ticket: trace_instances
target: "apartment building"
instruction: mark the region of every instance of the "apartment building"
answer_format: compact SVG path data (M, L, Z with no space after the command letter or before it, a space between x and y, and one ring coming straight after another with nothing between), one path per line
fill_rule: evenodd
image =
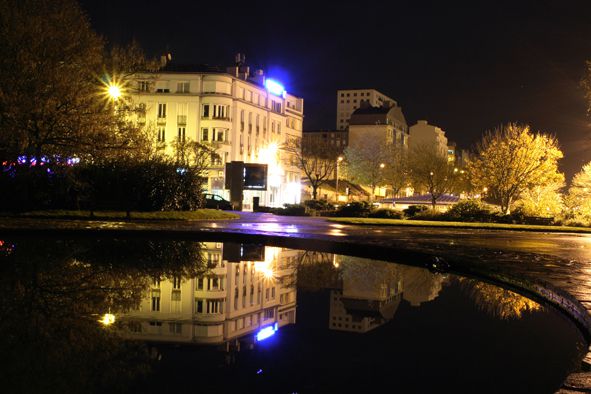
M244 190L243 209L251 210L254 197L258 197L261 205L272 206L281 206L285 203L298 203L300 198L300 173L292 156L281 147L291 139L302 139L303 99L287 93L281 84L265 76L262 70L251 71L244 63L244 56L238 56L236 64L224 70L206 66L176 65L169 63L156 73L141 74L134 81L133 98L139 109L137 121L147 126L168 154L174 157L178 142L195 141L205 144L215 149L219 157L212 158L206 191L229 199L229 191L225 189L225 163L237 162L267 164L268 168L266 190Z
M409 147L412 149L419 146L429 145L435 147L436 151L441 155L449 158L450 154L449 151L448 140L443 130L437 126L431 125L425 120L419 120L416 124L410 127ZM455 155L455 145L454 150L452 154ZM455 158L451 159L455 161Z
M362 100L368 102L370 106L380 107L386 104L397 106L396 101L374 89L353 89L351 90L337 90L337 103L336 128L340 130L346 130L349 124L349 120L351 116L356 109L360 108Z

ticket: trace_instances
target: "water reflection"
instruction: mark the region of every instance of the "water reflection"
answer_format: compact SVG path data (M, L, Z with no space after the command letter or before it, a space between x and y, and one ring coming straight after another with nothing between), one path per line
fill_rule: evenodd
M208 345L224 358L223 365L234 367L244 361L244 350L265 350L255 337L262 330L292 333L306 328L310 322L295 316L310 316L310 311L300 310L298 302L312 294L315 308L323 313L323 330L334 335L349 335L368 340L390 326L391 321L403 324L411 312L436 303L448 287L458 288L481 311L497 319L520 319L542 310L538 304L515 293L481 282L396 264L334 254L237 243L142 240L57 240L16 239L0 241L0 288L4 295L0 300L0 345L4 387L13 392L130 391L160 366L161 344ZM218 367L204 358L203 372Z
M266 327L277 325L279 328L296 322L296 288L290 284L295 284L296 264L301 252L293 250L255 245L227 244L207 242L201 244L203 254L210 268L206 274L182 279L170 279L154 281L150 284L148 293L135 309L121 317L128 327L127 336L138 339L160 341L211 344L225 344L227 349L241 346L239 340L246 336L252 346L254 339L253 334Z

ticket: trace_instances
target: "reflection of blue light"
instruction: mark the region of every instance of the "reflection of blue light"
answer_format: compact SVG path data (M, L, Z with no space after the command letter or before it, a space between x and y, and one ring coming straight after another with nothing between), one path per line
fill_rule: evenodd
M177 173L181 175L184 175L187 171L187 169L182 167L178 167L176 170Z
M257 341L261 341L273 336L278 329L278 325L276 322L274 325L263 328L256 334L256 339Z
M284 88L281 84L274 80L270 79L266 79L265 82L265 86L268 91L272 94L277 96L281 96L285 93L285 89Z

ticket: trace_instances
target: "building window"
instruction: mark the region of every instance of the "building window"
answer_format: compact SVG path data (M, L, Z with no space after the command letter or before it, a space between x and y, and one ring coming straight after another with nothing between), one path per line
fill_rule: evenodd
M185 142L186 127L179 127L178 130L178 141L183 142Z
M275 122L272 121L271 124L272 127L271 128L272 133L276 132L275 131Z
M223 105L213 105L213 118L222 119L226 119L227 117L227 106Z
M165 142L166 138L165 137L165 128L163 127L159 127L158 130L158 134L157 141L160 142Z
M203 313L203 300L197 299L196 300L196 313Z
M197 290L203 290L203 281L204 279L202 278L198 278L197 281Z
M151 304L151 311L160 311L160 290L154 290L152 291Z
M275 112L281 113L281 102L272 101L272 110Z
M202 141L208 141L209 137L208 128L202 128Z
M207 118L209 118L210 114L210 106L208 104L204 104L203 107L202 117Z
M138 84L138 90L141 92L149 92L149 82L147 81L139 81Z
M158 106L158 118L166 118L166 104L164 103L159 103Z
M175 335L180 335L182 332L182 323L169 323L169 333Z
M264 312L264 319L270 319L274 318L274 309L266 309Z
M178 82L177 85L177 93L189 93L190 82Z

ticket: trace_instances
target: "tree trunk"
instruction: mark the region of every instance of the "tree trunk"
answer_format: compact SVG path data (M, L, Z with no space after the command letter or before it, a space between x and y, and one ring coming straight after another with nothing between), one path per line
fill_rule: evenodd
M313 190L312 193L312 198L313 200L317 200L317 191L318 187L313 184L312 185Z

